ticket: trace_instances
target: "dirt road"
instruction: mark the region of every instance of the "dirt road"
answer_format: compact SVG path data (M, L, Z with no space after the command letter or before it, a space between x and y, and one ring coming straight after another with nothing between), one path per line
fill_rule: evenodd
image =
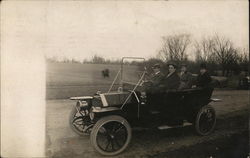
M137 130L133 131L132 141L127 149L121 154L115 157L120 158L126 158L128 157L137 158L146 157L144 158L155 157L195 157L191 154L198 153L202 155L196 157L225 157L219 154L217 156L212 154L224 152L232 149L226 147L231 144L225 144L230 142L237 134L245 138L249 136L247 135L248 125L248 108L249 104L248 91L224 91L220 90L214 92L213 97L223 99L222 102L213 103L212 106L216 109L218 121L215 132L208 136L201 137L196 135L193 130L192 126L187 126L187 127L163 130ZM71 130L68 124L68 117L71 109L75 102L68 100L47 100L47 113L46 134L47 139L46 143L47 149L47 154L49 157L72 158L83 158L87 157L96 158L101 157L90 145L90 141L88 136L84 137L80 137ZM235 150L241 150L236 142L236 146ZM246 152L244 147L242 152Z

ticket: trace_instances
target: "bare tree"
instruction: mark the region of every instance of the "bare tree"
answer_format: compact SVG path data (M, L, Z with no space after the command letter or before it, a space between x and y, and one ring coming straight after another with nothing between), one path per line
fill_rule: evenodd
M237 64L238 56L237 51L234 47L232 42L230 40L223 37L219 37L218 35L215 35L213 39L214 43L213 51L216 59L216 62L220 64L222 68L223 77L224 76L226 72L228 76L229 69L230 70L232 69L232 65L236 65Z
M182 61L187 60L187 53L186 53L188 45L189 45L191 41L190 40L190 35L185 34L181 34L179 35L175 35L163 37L162 38L163 43L162 46L161 51L160 49L159 53L165 61L171 60L174 61Z
M217 69L219 67L221 68L223 76L227 76L233 73L233 72L238 73L240 70L239 60L240 58L239 53L240 55L240 50L235 48L232 42L228 39L224 37L219 36L216 34L215 36L211 37L203 38L200 42L196 42L195 44L195 48L196 62L201 63L199 62L204 62L208 63L213 70Z
M226 61L225 68L226 72L226 76L228 76L230 73L232 76L233 71L235 73L239 73L240 71L239 60L239 50L234 48L232 48L228 51L231 51L227 54L229 54Z
M249 60L249 50L244 48L241 50L241 52L239 56L239 61L238 61L242 71L248 71L250 69Z
M92 58L91 62L94 63L98 64L105 63L105 59L102 57L95 54Z
M196 54L195 58L196 62L208 62L213 63L215 62L214 55L214 51L215 43L213 39L214 38L207 37L209 38L203 38L201 41L201 42L196 41L194 47L195 45L195 56Z

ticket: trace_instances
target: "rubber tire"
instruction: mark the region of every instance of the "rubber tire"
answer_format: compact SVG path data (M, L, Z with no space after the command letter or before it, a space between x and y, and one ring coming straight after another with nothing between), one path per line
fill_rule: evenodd
M107 116L100 119L97 122L94 126L91 132L90 140L93 147L96 151L103 155L108 156L113 156L118 154L122 152L126 149L129 144L131 140L132 135L132 131L130 126L126 119L120 116L116 115L110 115L112 116ZM127 139L123 147L119 150L115 152L108 152L104 151L97 145L96 141L96 137L99 130L101 126L109 122L110 122L112 121L125 122L122 124L126 127L128 136L127 135Z
M69 123L70 127L74 132L80 136L85 136L90 134L86 133L85 133L78 131L72 123L74 119L74 117L77 112L76 108L74 107L76 106L73 106L69 116Z
M208 135L213 132L216 124L216 113L214 108L210 105L205 105L207 106L202 107L198 112L196 116L195 123L194 121L195 130L197 133L198 134L202 136L204 136ZM215 120L213 125L211 129L206 133L202 133L199 128L199 123L200 117L202 113L205 109L209 109L213 111L215 116Z

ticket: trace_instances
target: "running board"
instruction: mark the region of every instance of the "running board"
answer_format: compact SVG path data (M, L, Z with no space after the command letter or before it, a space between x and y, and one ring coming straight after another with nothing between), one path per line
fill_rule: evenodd
M186 122L184 122L183 125L172 126L162 125L164 126L159 126L158 129L161 130L167 129L176 128L188 126L192 125L192 123Z

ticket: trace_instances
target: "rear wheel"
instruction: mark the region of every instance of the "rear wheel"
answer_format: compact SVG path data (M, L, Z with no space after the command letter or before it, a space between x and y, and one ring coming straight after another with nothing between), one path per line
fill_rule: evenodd
M197 114L195 122L195 129L198 134L204 136L210 134L214 130L216 122L216 114L214 109L211 105L207 105L203 107L202 107Z
M129 143L131 139L131 128L128 122L123 117L115 115L111 115L111 116L104 117L97 121L97 122L94 126L91 132L91 138L90 136L92 146L94 147L96 151L103 155L111 156L116 155L120 153L125 150Z

